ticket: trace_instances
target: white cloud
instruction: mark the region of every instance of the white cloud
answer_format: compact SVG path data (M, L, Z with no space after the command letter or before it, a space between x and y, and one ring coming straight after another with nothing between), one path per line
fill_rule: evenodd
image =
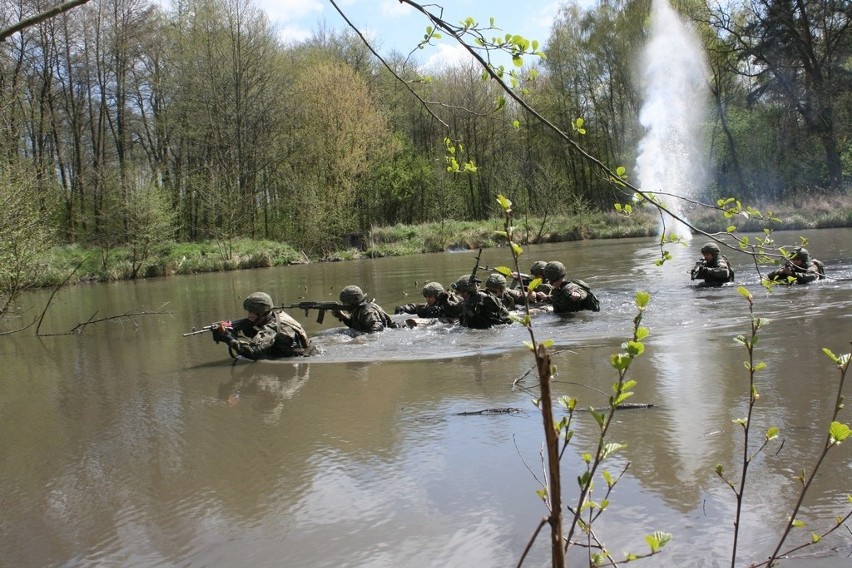
M382 16L385 16L393 18L402 18L410 16L417 12L411 7L403 4L396 0L381 0L379 10Z
M471 61L472 57L466 50L457 43L452 44L440 43L433 48L437 51L429 56L424 66L427 69L431 68L450 67L454 66L461 62Z
M292 21L324 12L324 3L320 0L257 0L257 4L269 17L273 21Z

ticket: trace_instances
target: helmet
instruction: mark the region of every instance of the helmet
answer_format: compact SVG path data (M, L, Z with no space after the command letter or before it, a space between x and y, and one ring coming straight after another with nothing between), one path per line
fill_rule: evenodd
M710 253L718 255L720 253L720 249L716 243L713 242L709 242L703 245L701 249L701 253Z
M800 260L807 264L810 261L809 252L806 248L799 246L794 249L792 255L791 260Z
M256 292L246 297L243 304L245 311L256 314L264 314L274 307L273 302L270 296L263 292Z
M340 302L346 305L357 305L366 299L366 295L359 286L349 285L342 290L340 294Z
M454 282L452 286L456 291L461 292L469 292L476 291L476 279L474 279L472 283L469 275L465 275L460 277Z
M425 297L432 296L437 297L445 291L443 286L437 282L430 282L423 286L422 295Z
M545 280L550 282L565 278L566 274L567 274L565 266L561 262L555 261L551 261L545 266L544 273Z
M485 283L485 288L488 290L492 290L505 289L507 284L506 279L502 274L494 273L489 276Z
M531 265L530 270L530 274L534 277L539 277L543 276L545 267L547 266L547 262L543 261L536 261Z

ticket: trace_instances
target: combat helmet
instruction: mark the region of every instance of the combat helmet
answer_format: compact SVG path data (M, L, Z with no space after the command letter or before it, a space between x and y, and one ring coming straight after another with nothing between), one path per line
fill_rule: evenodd
M489 276L485 282L485 288L488 290L496 291L500 289L505 289L507 284L506 279L504 276L498 273L494 273Z
M810 262L810 257L809 252L806 248L799 246L794 249L790 260L800 260L806 264Z
M340 302L345 305L357 305L366 299L366 295L359 286L349 285L342 290L340 294Z
M544 276L546 281L551 282L557 280L564 279L567 273L565 266L561 262L555 261L547 263L547 264L544 270Z
M530 270L530 274L534 277L542 277L544 274L544 270L548 263L544 261L536 261L531 265Z
M459 292L473 292L477 290L476 281L478 280L474 279L471 282L471 277L468 275L463 275L454 282L452 286L453 289Z
M422 290L423 297L437 297L445 291L443 286L437 282L430 282L425 284Z
M256 314L263 314L269 311L274 307L272 299L267 293L261 292L256 292L246 297L243 304L245 311Z
M711 253L717 256L721 252L719 246L713 242L709 242L703 245L701 249L701 253Z

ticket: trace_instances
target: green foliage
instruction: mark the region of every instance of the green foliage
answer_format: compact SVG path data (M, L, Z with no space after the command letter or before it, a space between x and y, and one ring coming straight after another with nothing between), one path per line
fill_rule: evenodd
M33 285L46 270L46 254L52 244L54 236L50 227L41 220L50 215L36 179L31 170L22 165L14 164L0 166L0 317L5 314L21 291Z

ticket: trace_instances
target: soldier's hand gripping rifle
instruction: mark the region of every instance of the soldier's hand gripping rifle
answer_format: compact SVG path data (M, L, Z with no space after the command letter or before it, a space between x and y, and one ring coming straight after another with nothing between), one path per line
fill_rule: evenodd
M216 322L209 325L198 328L193 327L191 331L183 334L183 338L184 337L200 334L222 327L228 331L230 331L234 328L231 321L222 321L220 322Z
M306 317L310 310L318 310L317 323L323 323L326 310L327 311L347 311L351 309L344 304L332 301L304 301L293 304L281 306L281 308L290 309L299 309L304 310Z
M702 260L700 260L695 263L694 267L690 270L691 280L695 280L700 274L701 270L705 265L705 262Z

